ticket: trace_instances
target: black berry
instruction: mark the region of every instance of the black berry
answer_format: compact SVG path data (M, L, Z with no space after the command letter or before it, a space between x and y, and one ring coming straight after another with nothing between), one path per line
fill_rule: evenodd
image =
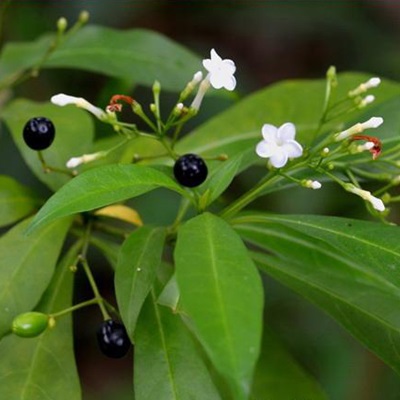
M55 128L52 122L48 119L44 117L36 117L29 120L25 125L23 131L23 136L24 140L28 147L34 150L43 150L49 147L52 143L54 139L55 135Z
M178 159L175 163L173 171L175 177L180 184L187 187L195 187L200 185L207 179L208 169L206 164L202 158L194 154L185 154Z
M98 344L102 353L108 357L113 358L120 358L126 355L132 345L126 331L124 325L116 321L110 319L103 322L100 326L97 332L97 338Z

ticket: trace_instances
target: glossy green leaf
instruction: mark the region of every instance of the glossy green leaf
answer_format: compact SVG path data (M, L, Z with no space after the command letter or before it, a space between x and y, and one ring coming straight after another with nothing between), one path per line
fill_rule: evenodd
M201 69L201 60L191 52L163 35L148 30L140 29L121 31L110 28L95 26L87 26L65 40L51 55L45 63L43 68L67 68L80 69L113 77L130 80L136 83L150 86L158 79L166 90L181 91L192 77L195 72ZM6 79L17 71L31 67L38 62L48 47L52 37L48 35L32 43L11 43L6 46L1 56L0 63L0 75Z
M166 232L164 228L154 228L145 226L136 230L126 239L121 248L115 275L115 286L117 301L122 318L126 328L131 338L134 338L134 334L138 316L145 300L153 285L157 270L161 262L163 251Z
M238 172L240 165L241 165L242 155L238 153L238 155L228 160L223 162L220 166L216 168L216 172L211 176L209 177L204 186L204 192L203 196L204 200L203 209L217 199L227 188L230 184Z
M36 305L49 283L53 274L56 261L62 246L65 235L70 224L70 219L64 219L48 225L37 231L34 236L26 237L25 232L30 220L25 220L11 229L0 238L0 337L10 330L12 319L19 314L30 310Z
M13 139L26 163L37 177L50 188L55 191L72 178L68 175L54 172L50 173L45 173L40 162L36 151L29 148L25 143L22 136L23 128L28 120L33 117L43 116L52 120L56 130L56 135L54 141L50 147L42 152L46 163L52 167L65 169L66 162L72 157L81 155L90 152L92 148L93 132L93 123L91 117L85 112L74 107L67 107L63 108L47 103L37 103L23 99L18 99L9 104L2 115L12 134Z
M263 335L262 351L256 366L252 388L251 399L255 400L262 399L274 400L293 399L327 400L327 397L315 379L311 376L294 360L275 335L274 336L267 328Z
M121 245L112 241L105 239L107 238L94 236L92 235L90 238L90 244L97 248L102 254L109 263L114 270L117 268L118 257Z
M183 138L177 145L177 151L181 153L192 152L213 156L224 152L230 157L250 148L254 149L257 142L261 140L261 129L263 124L268 123L278 126L289 121L296 125L297 133L296 139L306 145L317 126L321 113L325 90L325 80L301 80L297 81L286 81L275 84L261 90L245 98L232 107L208 121ZM372 92L376 95L375 105L367 110L371 111L384 102L400 95L400 84L390 81L383 81L381 85ZM350 89L369 79L369 75L357 73L344 73L339 75L339 84L337 92L337 99L344 97ZM364 114L366 110L360 110L341 117L340 122L352 121ZM334 121L330 124L331 128L338 121Z
M187 194L174 180L162 172L150 167L134 165L107 165L101 167L89 170L77 176L65 185L49 199L36 216L29 228L29 232L31 232L40 226L53 220L61 217L98 208L134 197L150 191L159 187L167 188L182 194Z
M30 189L9 176L0 175L0 227L8 225L17 221L33 212L39 205L39 200L37 195Z
M175 252L176 276L180 293L180 305L185 315L189 317L195 332L217 370L225 377L230 384L235 399L246 399L249 393L253 370L259 353L262 323L263 292L260 277L245 247L239 237L225 221L207 212L190 220L179 229Z
M0 343L0 399L26 399L33 400L38 399L77 400L81 399L80 384L74 358L71 313L58 319L55 327L46 331L38 337L30 339L24 339L14 335L10 335L2 339ZM79 246L73 246L57 267L56 272L38 307L41 312L51 313L71 306L73 281L74 275L69 269L79 250Z
M191 336L178 314L173 314L168 308L157 305L155 295L152 290L144 305L137 324L135 345L134 384L135 400L184 400L188 399L199 400L215 400L220 399L203 361L198 352Z
M34 66L39 62L47 50L50 46L54 36L50 34L46 34L34 42L8 42L2 49L0 56L0 85L13 82L15 77L19 76L21 72Z
M257 214L238 217L235 221L242 236L251 243L273 253L273 255L255 253L254 258L265 271L321 307L347 329L367 347L400 373L400 323L397 310L400 299L400 276L398 272L400 255L399 228L376 223L341 218L309 216L282 216Z

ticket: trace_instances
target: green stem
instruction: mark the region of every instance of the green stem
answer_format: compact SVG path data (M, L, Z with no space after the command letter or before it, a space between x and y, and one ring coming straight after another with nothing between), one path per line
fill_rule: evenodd
M99 302L97 298L95 298L82 302L70 307L55 313L48 315L53 318L57 318L66 314L73 312L77 310L94 304L98 304Z
M251 189L223 210L220 214L220 218L228 219L232 217L262 194L266 187L275 183L276 183L283 178L277 175L278 171L274 171L269 175L263 179L256 185Z
M74 172L69 170L51 166L47 164L44 158L42 151L37 151L37 154L40 161L42 165L43 171L46 173L55 172L65 174L71 177L75 177L77 175Z
M104 304L104 301L99 291L96 283L86 258L90 239L91 229L91 222L87 223L87 228L83 237L84 242L81 253L79 257L80 264L81 264L84 270L90 285L94 294L95 298L98 302L104 320L110 319L110 316Z

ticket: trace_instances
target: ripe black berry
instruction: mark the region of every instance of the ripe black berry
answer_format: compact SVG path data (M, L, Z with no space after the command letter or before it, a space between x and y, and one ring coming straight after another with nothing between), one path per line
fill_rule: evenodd
M110 319L103 322L100 326L97 332L97 338L98 344L102 353L108 357L113 358L120 358L126 355L132 345L126 331L124 325L116 321Z
M52 122L48 119L44 117L36 117L29 120L25 125L23 131L23 136L24 140L28 147L34 150L43 150L49 147L52 143L54 139L55 135L55 128Z
M206 164L202 158L194 154L185 154L178 159L175 163L173 171L175 177L180 184L187 187L195 187L200 185L207 179L208 169Z

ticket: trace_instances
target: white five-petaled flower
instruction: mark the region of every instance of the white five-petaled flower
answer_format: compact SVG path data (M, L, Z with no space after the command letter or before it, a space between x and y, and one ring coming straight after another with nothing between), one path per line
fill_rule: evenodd
M236 80L234 76L236 69L235 63L229 59L222 59L213 48L210 53L211 59L203 59L203 66L208 72L207 78L215 89L219 89L223 87L230 91L234 90L236 86Z
M370 203L371 203L372 207L378 211L383 212L385 209L384 203L381 199L374 196L369 191L358 188L355 186L351 184L347 184L345 188L348 191L359 196L366 201Z
M88 111L94 115L99 119L104 119L107 115L105 111L93 105L85 99L81 97L77 97L64 94L60 93L51 97L51 102L56 105L61 106L72 104L80 108L84 109Z
M301 156L303 152L303 148L298 142L294 140L296 132L294 124L288 122L283 124L278 128L269 124L263 124L262 131L263 140L258 143L256 147L256 153L263 158L268 158L271 165L276 168L280 168L286 165L287 161L293 158L297 158Z
M236 80L234 76L236 69L235 63L229 59L222 59L213 48L210 53L211 59L203 59L203 65L208 72L205 78L201 82L197 93L190 107L195 110L199 109L205 94L211 85L213 88L218 89L224 88L230 91L234 90L236 86ZM202 77L201 72L197 72L194 76L192 82L197 83Z

